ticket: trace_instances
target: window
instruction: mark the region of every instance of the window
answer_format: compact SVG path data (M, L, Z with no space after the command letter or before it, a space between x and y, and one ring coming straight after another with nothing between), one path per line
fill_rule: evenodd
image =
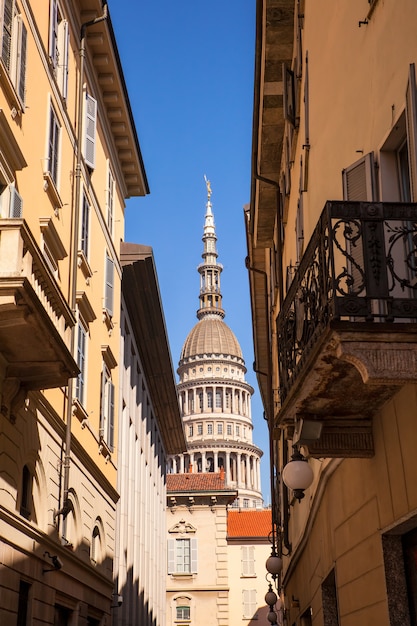
M339 626L339 621L338 614L339 616L338 606L337 591L334 568L323 582L321 587L322 589L322 604L324 620L324 623L332 624L332 626Z
M256 589L252 589L248 590L242 590L243 618L246 619L257 619L256 611L257 607L256 600Z
M249 508L249 499L245 498L243 500L243 508Z
M189 436L192 437L193 435L193 425L190 425L189 428Z
M222 435L223 433L223 423L219 422L218 424L217 422L217 433L218 435Z
M63 17L60 6L56 0L51 0L50 7L49 40L49 55L54 75L61 93L64 99L67 97L68 73L69 32L68 23Z
M48 161L48 169L50 177L55 187L58 187L58 167L59 155L60 133L60 126L54 109L51 105L50 111L49 130Z
M202 423L198 423L197 426L197 433L198 435L202 435L203 433L203 425Z
M110 452L112 452L114 448L114 397L115 387L112 381L111 375L111 371L107 364L103 362L103 367L101 377L101 401L100 424L100 438L107 446Z
M190 621L190 607L188 606L177 606L176 609L176 620L179 621Z
M77 364L80 370L80 372L77 378L75 388L75 396L83 406L85 397L85 388L86 366L87 335L87 331L82 321L78 321L77 338Z
M238 425L236 425L236 436L239 437L240 435L240 426Z
M114 200L115 182L113 174L109 164L108 164L107 187L106 198L107 224L110 234L113 234L114 204Z
M232 391L228 390L226 392L225 402L226 404L226 408L229 409L231 408L231 392Z
M32 474L27 465L23 466L21 489L20 510L20 514L24 517L29 520L31 518L32 506L32 496L33 478Z
M203 392L198 392L199 406L200 411L203 411Z
M114 265L112 260L106 253L105 268L105 285L104 308L108 314L111 318L113 315L113 304L114 270Z
M227 435L231 436L232 434L232 424L227 424Z
M96 135L97 113L97 102L93 97L86 93L84 125L84 156L87 166L94 170L95 164L95 151Z
M255 546L241 546L241 573L242 577L254 577L255 575L254 547Z
M100 555L101 543L100 530L98 526L99 525L95 525L92 533L90 557L92 562L95 564L99 561Z
M197 540L194 536L193 538L184 538L168 539L168 574L188 574L197 573Z
M212 390L208 390L207 393L207 405L209 409L212 409L213 407L213 394Z
M82 202L81 217L81 221L80 228L81 226L80 239L80 250L83 252L85 259L88 259L89 253L89 241L90 219L90 206L87 198L85 194L83 194Z
M209 423L207 425L207 433L208 435L212 435L213 433L213 424Z
M29 597L31 586L28 582L21 580L20 579L19 588L18 611L17 615L17 619L16 626L26 626L28 622L28 618L30 595Z
M216 408L222 408L222 394L221 390L216 390Z
M27 30L17 9L15 0L4 0L0 8L0 26L2 23L1 44L1 59L22 107L24 107L25 97L26 66L27 48Z

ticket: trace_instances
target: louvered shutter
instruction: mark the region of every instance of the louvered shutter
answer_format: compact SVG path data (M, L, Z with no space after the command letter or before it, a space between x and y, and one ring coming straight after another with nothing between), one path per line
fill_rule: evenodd
M57 52L57 10L58 12L57 4L57 0L51 0L50 3L49 31L49 45L48 50L49 54L53 67L57 66L56 65L57 59L56 60Z
M9 186L10 192L9 215L10 218L21 218L23 211L23 200L22 198L13 185Z
M27 44L27 29L20 16L17 16L18 43L17 48L15 86L17 91L22 105L24 104L25 100L26 70Z
M100 416L99 431L100 429L99 436L104 438L105 419L105 415L106 411L105 406L106 399L105 386L106 381L105 364L103 363L101 374L101 381L100 388L101 392L100 405Z
M350 201L373 201L375 193L374 168L374 163L373 152L367 154L342 172L343 184L343 191L344 199ZM352 224L353 232L353 236L351 240L346 239L347 251L352 260L348 263L348 269L351 279L349 286L350 293L357 296L363 292L364 284L364 267L363 244L362 236L355 240L355 235L358 234L356 225Z
M167 553L168 559L168 574L172 574L175 573L175 539L168 539Z
M93 97L86 93L85 109L84 140L84 156L86 164L91 168L94 169L95 165L95 151L96 133L97 111L97 102Z
M192 538L190 542L191 546L191 573L197 573L198 569L198 547L197 538Z
M66 100L68 93L68 69L69 47L69 31L68 22L65 20L63 20L62 27L62 51L61 49L62 60L59 67L60 85L62 97Z
M406 93L406 113L407 135L410 177L411 197L412 202L417 202L417 108L416 85L415 64L411 63L409 70L409 78Z
M109 380L108 383L108 437L107 442L109 447L112 452L114 448L114 405L115 387L113 383Z
M2 40L1 57L3 62L5 66L8 71L10 70L11 58L11 48L12 36L13 18L14 0L4 0L3 15L2 36Z
M106 255L106 266L105 270L106 274L105 293L105 308L110 316L113 316L113 296L114 274L114 265L112 260Z

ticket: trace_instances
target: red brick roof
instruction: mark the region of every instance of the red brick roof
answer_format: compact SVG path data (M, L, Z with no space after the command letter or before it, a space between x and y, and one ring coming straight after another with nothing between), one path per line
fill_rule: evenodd
M191 491L193 492L218 491L222 490L229 491L225 486L224 473L182 473L178 474L167 474L167 492L187 492Z
M271 532L272 524L272 520L271 509L265 509L261 510L245 510L235 511L229 510L227 518L227 534L229 538L236 537L248 537L267 538Z

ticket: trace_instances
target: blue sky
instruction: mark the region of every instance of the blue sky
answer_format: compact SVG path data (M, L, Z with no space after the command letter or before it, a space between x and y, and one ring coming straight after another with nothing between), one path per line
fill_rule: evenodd
M244 262L246 254L243 207L250 199L250 177L255 36L255 0L215 0L147 1L109 0L109 6L151 192L148 197L129 199L126 210L126 240L153 246L173 361L176 370L184 339L197 321L199 278L197 270L203 249L202 238L207 196L204 175L211 181L213 209L218 240L219 261L224 267L221 279L225 320L239 340L248 369L247 380L255 389L252 404L255 444L265 451L262 463L262 485L265 501L269 503L269 470L267 431L255 376L252 370L253 352L248 280Z

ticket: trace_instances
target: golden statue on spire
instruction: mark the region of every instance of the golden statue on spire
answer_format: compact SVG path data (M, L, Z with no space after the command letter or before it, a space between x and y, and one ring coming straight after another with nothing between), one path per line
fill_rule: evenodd
M212 194L211 185L211 184L209 180L207 179L206 175L204 175L204 179L206 184L208 198L209 202Z

